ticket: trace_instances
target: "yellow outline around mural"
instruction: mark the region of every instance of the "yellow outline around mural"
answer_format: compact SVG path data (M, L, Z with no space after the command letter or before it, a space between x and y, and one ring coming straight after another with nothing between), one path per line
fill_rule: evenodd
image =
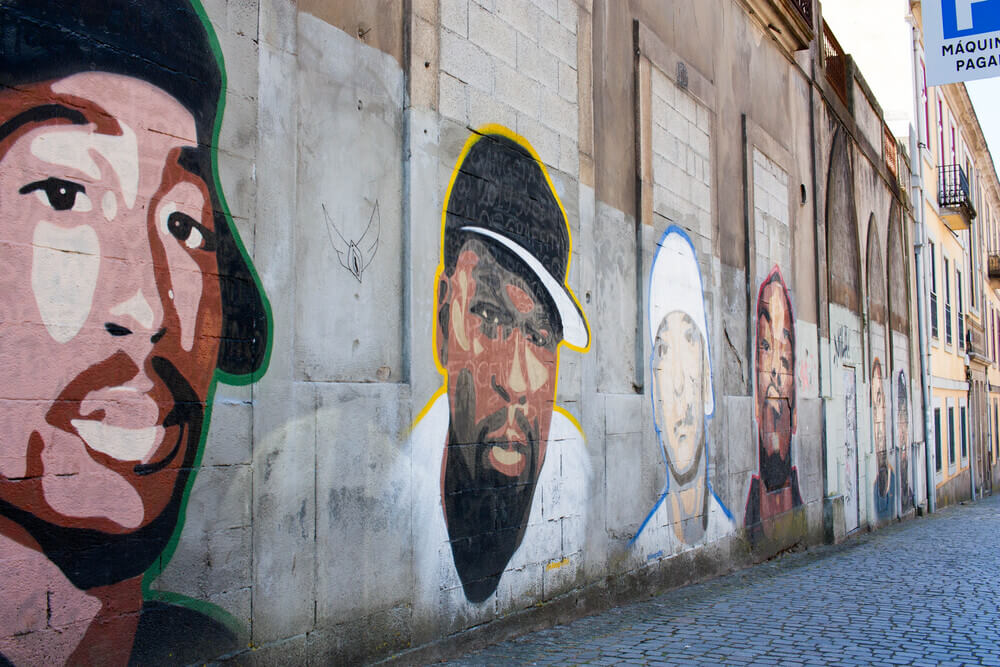
M540 168L562 215L563 222L566 226L569 245L566 270L562 283L580 313L587 331L587 346L582 348L561 340L557 346L555 386L553 396L553 404L558 393L559 362L561 349L563 345L582 354L587 354L591 345L591 332L588 320L575 294L568 283L568 279L572 257L573 239L565 210L543 161L528 141L508 128L498 124L488 124L473 131L456 160L443 201L441 217L439 260L434 279L434 301L432 311L432 350L435 364L444 381L442 385L428 400L411 424L410 431L423 419L439 397L447 391L448 383L447 369L441 364L438 353L437 336L438 285L444 270L444 236L447 217L447 209L453 187L462 164L473 146L480 140L489 135L502 136L513 141L526 150ZM583 430L578 420L563 407L556 405L553 410L562 414L570 420L583 435Z

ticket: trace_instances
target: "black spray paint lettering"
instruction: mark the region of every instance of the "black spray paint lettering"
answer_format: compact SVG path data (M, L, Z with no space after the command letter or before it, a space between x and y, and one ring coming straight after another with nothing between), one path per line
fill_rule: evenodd
M839 329L834 339L835 353L835 359L846 358L849 351L849 330L846 325L842 325Z

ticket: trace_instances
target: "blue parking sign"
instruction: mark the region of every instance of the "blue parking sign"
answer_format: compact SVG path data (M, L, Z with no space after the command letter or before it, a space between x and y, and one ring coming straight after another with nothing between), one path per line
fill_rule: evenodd
M1000 0L925 0L923 4L923 31L928 85L935 85L1000 76Z

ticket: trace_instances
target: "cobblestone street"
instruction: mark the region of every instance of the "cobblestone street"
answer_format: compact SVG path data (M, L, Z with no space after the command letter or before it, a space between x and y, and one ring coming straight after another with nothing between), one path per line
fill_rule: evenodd
M1000 497L995 496L970 505L949 507L928 518L916 519L852 539L843 544L790 555L744 571L513 640L464 656L456 665L513 664L634 664L657 665L729 664L792 665L1000 665Z

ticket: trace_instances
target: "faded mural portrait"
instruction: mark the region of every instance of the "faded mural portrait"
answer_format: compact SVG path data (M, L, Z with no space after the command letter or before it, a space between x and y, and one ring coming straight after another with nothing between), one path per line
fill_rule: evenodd
M226 208L218 183L214 147L224 86L223 63L200 5L170 2L5 0L0 6L0 228L0 345L10 353L0 373L5 390L0 443L0 554L5 570L0 618L0 664L161 662L167 657L184 662L235 648L236 635L227 615L205 603L156 600L147 585L168 561L183 521L185 499L200 461L216 381L248 383L265 369L269 342L267 305Z
M876 461L876 479L874 487L874 499L876 515L880 521L892 518L895 512L896 474L889 460L886 427L887 409L881 360L875 358L872 363L871 386L871 395L873 439Z
M631 541L648 554L669 553L685 546L718 539L731 531L734 526L731 514L715 493L709 480L707 422L714 413L711 357L701 275L693 246L686 232L672 225L665 232L658 245L652 264L649 286L649 334L652 353L650 359L654 424L667 473L665 487Z
M759 288L756 311L755 386L758 441L759 473L752 476L745 514L745 524L751 536L767 533L766 523L771 519L802 505L798 482L798 472L792 461L792 439L797 427L795 369L795 321L790 297L778 266L774 266Z
M914 507L913 490L910 484L910 470L909 466L910 444L910 420L908 383L905 371L898 371L896 385L896 440L899 456L899 469L898 474L901 504L903 513L910 510Z
M471 135L460 155L445 199L442 227L441 261L435 281L434 353L445 383L416 421L409 447L418 488L414 492L421 529L414 558L430 557L429 568L446 588L456 574L468 602L481 603L494 594L506 569L518 569L518 559L528 558L519 546L532 540L532 531L543 519L542 497L551 504L558 493L574 504L585 500L588 465L581 428L569 414L555 405L560 346L586 351L590 345L588 324L567 282L571 241L566 217L547 173L528 143L502 126L488 126ZM434 563L443 546L450 552Z

